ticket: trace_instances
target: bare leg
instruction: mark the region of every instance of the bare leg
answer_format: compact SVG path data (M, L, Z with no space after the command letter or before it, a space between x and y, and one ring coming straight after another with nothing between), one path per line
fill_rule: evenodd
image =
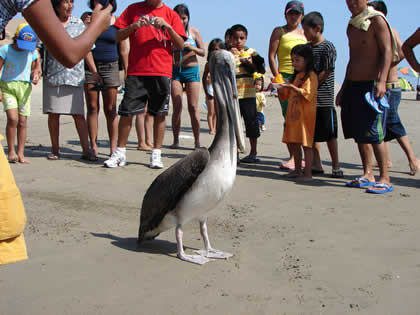
M313 146L313 168L318 170L322 170L323 169L322 162L320 156L321 143L317 142L315 142ZM306 155L305 158L306 160Z
M252 138L254 137L250 138L249 138L251 150L250 151L250 155L255 156L257 156L257 146L258 138Z
M370 144L365 144L359 143L358 146L359 152L361 159L363 167L363 177L367 178L370 182L375 182L375 178L372 169L372 145Z
M216 119L215 104L214 98L212 98L206 97L206 102L208 111L207 115L207 119L209 128L209 134L214 135L216 132Z
M26 163L24 164L30 163L29 160L25 159L24 154L24 150L26 141L27 131L27 116L19 115L19 120L17 129L18 147L17 153L19 162L22 163Z
M192 129L195 141L195 146L196 148L200 147L200 139L199 141L200 133L200 119L198 109L198 104L200 88L200 82L190 82L186 84L186 88L188 104L188 109L191 121Z
M59 155L59 126L60 114L49 113L48 116L48 124L51 142L51 153L57 156Z
M175 232L176 236L177 246L177 257L181 259L182 260L193 263L202 265L210 261L209 259L203 256L199 255L186 255L183 248L183 234L182 227L181 225L177 225Z
M309 147L305 147L304 145L303 149L305 157L306 165L304 171L304 175L303 180L307 181L311 181L312 179L312 172L313 154L313 149Z
M86 84L85 87L85 95L87 106L87 124L90 141L92 150L96 156L98 150L97 146L98 124L98 118L100 106L99 101L99 91L93 91L89 90L95 85L93 84Z
M6 135L8 146L8 160L11 162L16 162L18 159L18 157L15 150L16 136L16 132L19 120L18 110L16 109L10 109L6 111L7 118L6 131Z
M121 148L125 148L127 144L128 139L131 129L133 116L131 115L129 116L121 116L119 121L118 130L118 139L117 146Z
M153 148L156 149L161 149L163 143L166 125L166 116L162 115L156 115L155 117L154 115L153 133L153 137L154 139L153 144Z
M173 141L172 147L176 147L179 146L179 136L181 124L182 102L182 96L183 91L181 83L179 81L173 80L172 82L172 86L171 93L173 105L172 121Z
M152 141L153 135L153 123L154 119L153 116L147 113L146 114L144 123L145 131L145 141L147 146L152 147L153 147L153 139Z
M147 145L146 142L146 132L145 123L146 113L136 114L136 123L135 121L136 126L136 130L138 141L137 151L138 150L151 151L152 147Z
M334 169L338 169L340 168L338 150L338 143L336 138L332 138L331 140L327 142L327 144L331 158L332 162L332 168Z
M118 119L116 107L117 95L117 87L113 88L108 88L102 91L104 112L107 122L107 128L110 144L110 148L111 154L116 150L118 133Z
M72 115L73 118L75 123L76 129L78 133L82 149L84 155L88 155L89 151L88 130L86 121L83 115Z
M406 136L401 137L396 139L405 153L409 162L410 171L410 175L414 176L419 169L420 169L420 162L415 155L409 140L407 136Z
M383 142L379 144L374 144L372 145L376 160L378 161L379 168L380 172L380 176L378 181L376 182L378 183L382 183L390 185L390 178L388 172L387 161L384 148L385 146ZM383 190L386 188L379 188L373 187L370 189L375 190Z
M287 145L290 147L292 155L294 156L295 166L294 170L291 170L288 174L287 176L291 178L294 178L301 177L303 173L302 172L301 163L302 159L301 146L300 144L291 143Z

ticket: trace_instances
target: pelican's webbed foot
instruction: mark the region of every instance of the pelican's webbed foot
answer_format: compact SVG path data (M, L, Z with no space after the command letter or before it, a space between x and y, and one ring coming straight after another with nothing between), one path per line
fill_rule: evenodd
M195 252L204 257L218 259L227 259L233 256L233 254L232 254L218 250L219 249L209 248L208 250L204 249L195 251Z
M212 261L212 259L210 259L204 256L200 255L188 255L180 253L180 254L177 255L178 258L184 261L185 261L196 264L202 265L208 262Z

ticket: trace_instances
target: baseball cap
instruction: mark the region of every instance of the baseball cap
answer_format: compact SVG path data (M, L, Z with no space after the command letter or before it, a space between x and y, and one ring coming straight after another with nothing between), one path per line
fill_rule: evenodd
M17 28L15 35L16 41L18 48L25 50L32 51L36 49L37 40L37 36L29 24L25 23L21 23Z
M287 3L285 11L286 14L290 12L291 11L295 11L301 14L304 14L304 6L302 2L298 1L291 1Z

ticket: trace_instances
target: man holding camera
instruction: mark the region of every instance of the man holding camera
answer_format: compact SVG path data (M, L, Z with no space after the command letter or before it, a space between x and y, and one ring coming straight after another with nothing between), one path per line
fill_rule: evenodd
M177 49L183 49L186 36L183 25L178 14L168 7L160 0L147 0L129 5L113 26L118 27L117 42L129 37L130 49L127 76L125 84L125 93L118 112L120 116L117 149L103 164L107 167L113 168L126 165L126 146L129 134L131 130L133 116L144 112L147 104L148 113L154 117L153 138L153 148L150 161L150 168L164 168L161 159L161 151L166 125L165 119L168 113L172 72L172 44Z

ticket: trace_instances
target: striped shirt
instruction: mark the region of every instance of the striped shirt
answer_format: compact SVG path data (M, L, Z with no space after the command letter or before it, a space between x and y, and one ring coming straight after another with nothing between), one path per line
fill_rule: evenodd
M336 50L333 44L329 41L325 40L320 44L316 46L312 46L313 51L314 63L314 70L317 75L324 71L331 71L331 72L326 80L320 84L318 88L317 107L334 107L334 94L335 76L335 72Z
M240 54L238 54L233 57L235 57L236 67L236 80L238 95L238 99L251 98L256 98L256 92L254 84L253 73L249 73L241 64L240 58ZM248 48L243 50L251 56L259 55L253 48Z
M22 12L35 0L1 0L0 3L0 33L3 31L8 23L17 13Z

